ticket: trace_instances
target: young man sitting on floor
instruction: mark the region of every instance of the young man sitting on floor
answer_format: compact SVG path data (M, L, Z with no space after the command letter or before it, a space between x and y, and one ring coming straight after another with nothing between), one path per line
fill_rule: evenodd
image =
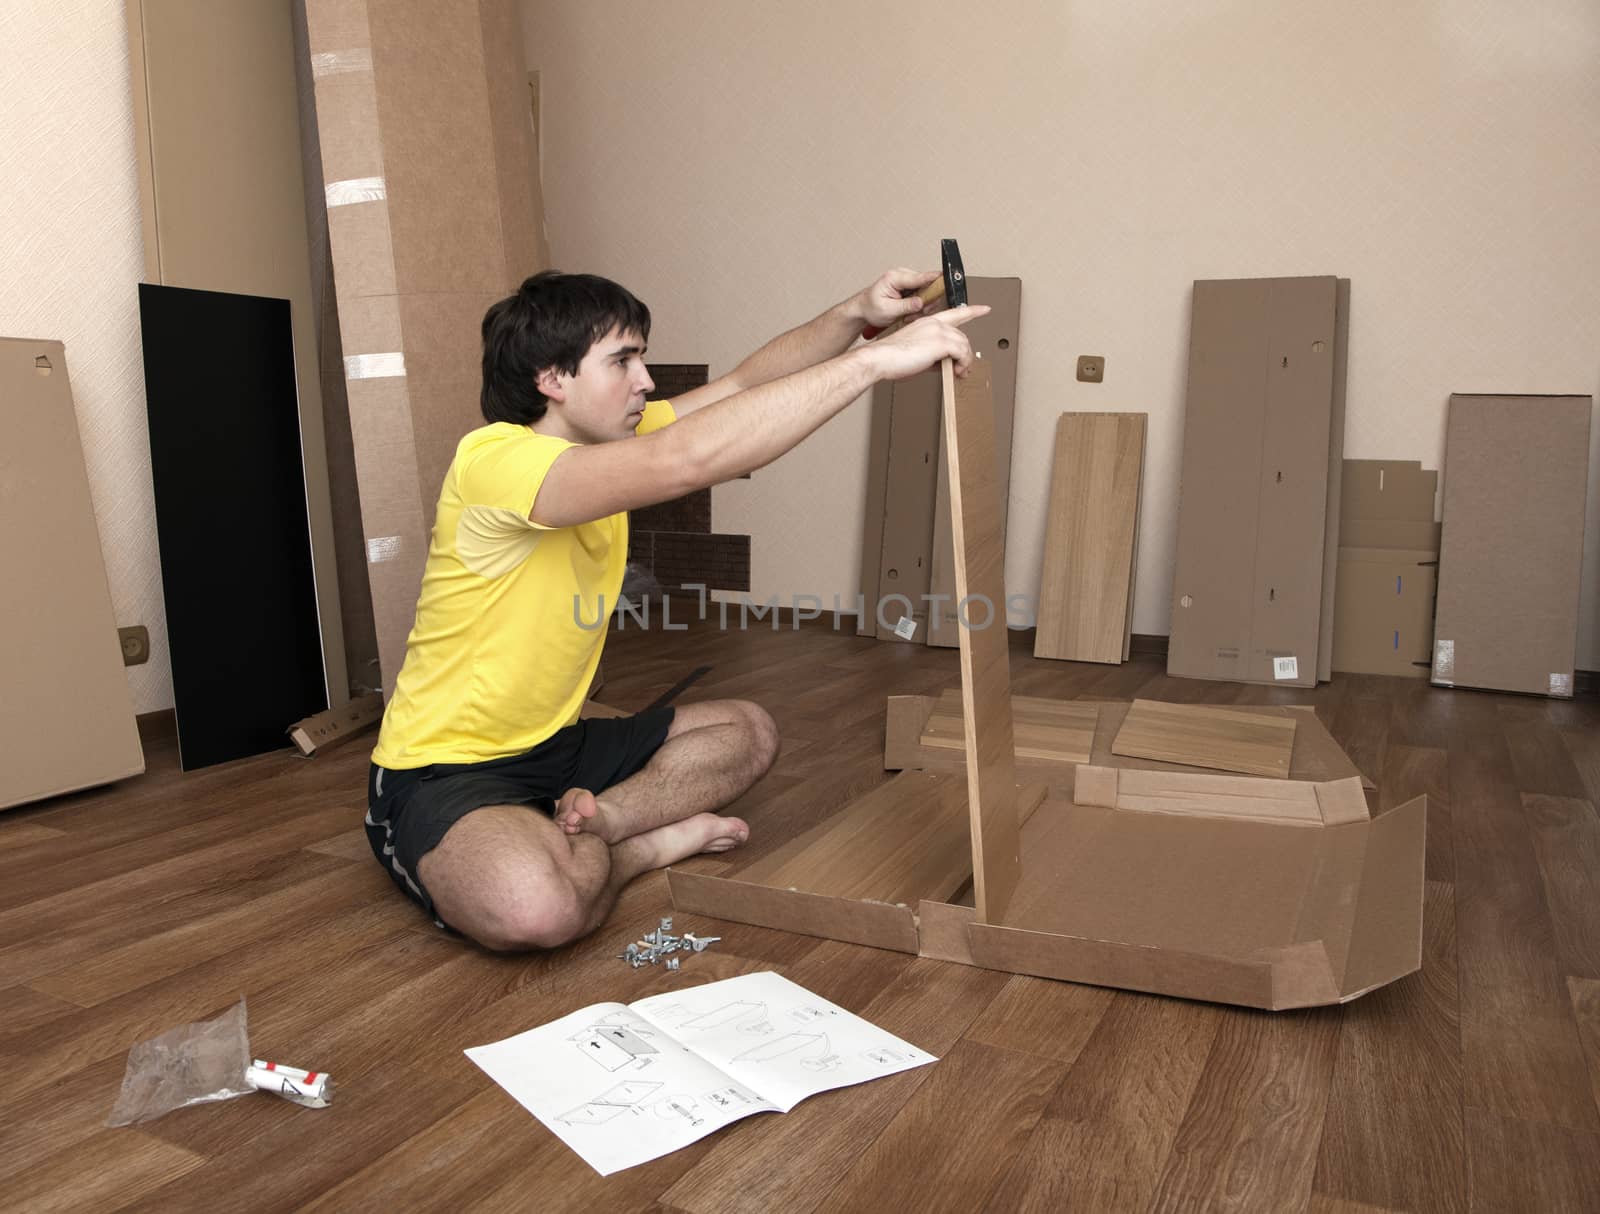
M717 815L766 773L778 753L778 732L769 713L749 701L725 700L663 708L624 718L578 719L604 646L605 615L615 606L627 557L627 510L675 499L762 467L790 450L879 380L908 378L951 356L963 374L973 354L960 326L988 309L968 306L921 318L870 344L851 347L866 325L885 326L922 307L909 293L937 275L894 269L854 296L766 344L726 375L669 402L646 400L654 385L643 364L651 314L619 284L593 276L542 272L488 311L483 322L483 426L463 437L442 486L413 629L372 758L366 828L374 853L399 886L439 921L494 950L554 947L579 938L601 924L624 884L645 871L745 843L750 828L738 817Z

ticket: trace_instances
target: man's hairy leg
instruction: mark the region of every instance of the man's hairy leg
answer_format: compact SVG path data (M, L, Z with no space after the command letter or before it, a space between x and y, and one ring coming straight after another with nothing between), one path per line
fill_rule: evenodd
M732 803L765 774L775 760L780 742L775 724L765 710L748 701L722 700L679 707L665 741L639 773L595 795L584 789L567 790L557 805L555 821L569 836L592 835L610 844Z
M444 923L488 948L502 951L556 947L588 934L604 921L622 888L636 876L704 851L723 851L738 845L749 833L743 820L703 812L634 836L611 847L592 835L567 835L539 813L522 806L491 806L476 810L460 819L419 863L419 875L433 899L435 912Z

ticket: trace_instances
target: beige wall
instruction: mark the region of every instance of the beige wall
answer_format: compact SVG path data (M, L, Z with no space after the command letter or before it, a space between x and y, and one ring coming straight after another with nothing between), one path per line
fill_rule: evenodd
M144 269L128 68L128 35L122 0L7 0L0 13L0 199L5 225L5 254L0 259L0 334L63 340L117 623L149 626L153 651L150 663L127 669L136 712L152 711L172 705L151 484L136 288Z
M1150 414L1134 631L1168 633L1191 282L1194 278L1334 274L1353 279L1346 455L1442 461L1445 405L1450 392L1597 392L1600 379L1600 12L1592 0L1365 2L1319 7L1278 3L1015 3L986 9L966 3L643 3L522 0L529 67L541 71L543 180L553 264L623 279L656 313L651 357L727 368L759 341L849 291L889 263L931 264L942 236L958 237L970 273L1020 276L1024 282L1007 576L1011 591L1037 592L1054 418L1060 410L1139 410ZM716 530L751 532L754 594L855 594L868 425L856 408L752 480L715 491ZM1600 425L1594 440L1579 666L1600 668ZM1080 352L1106 356L1104 385L1076 384L1071 368Z

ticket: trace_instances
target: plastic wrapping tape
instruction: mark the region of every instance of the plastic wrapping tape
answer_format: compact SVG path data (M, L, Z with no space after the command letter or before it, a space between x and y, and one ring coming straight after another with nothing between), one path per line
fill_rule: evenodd
M402 547L402 540L400 536L387 536L367 540L367 556L369 564L374 564L394 559L399 555Z
M386 186L384 177L363 177L330 182L325 188L326 207L332 208L341 206L386 200Z
M1436 639L1432 676L1433 680L1440 682L1454 683L1455 648L1453 640Z
M313 79L321 79L332 76L361 72L371 72L373 67L370 49L363 48L315 54L311 56Z
M351 380L373 378L402 377L406 375L404 352L387 352L346 356L344 360L346 377Z

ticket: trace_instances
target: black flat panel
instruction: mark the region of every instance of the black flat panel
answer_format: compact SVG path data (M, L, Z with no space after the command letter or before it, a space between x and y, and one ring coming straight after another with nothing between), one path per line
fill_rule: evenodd
M285 747L287 726L328 706L305 499L289 301L140 284L140 303L155 503L181 762L185 771Z

